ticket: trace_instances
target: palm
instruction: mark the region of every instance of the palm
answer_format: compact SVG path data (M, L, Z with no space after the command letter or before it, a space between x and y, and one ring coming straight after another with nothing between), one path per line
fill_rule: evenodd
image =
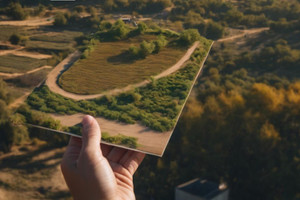
M144 158L144 154L136 152L130 150L122 149L117 147L113 147L108 145L102 144L101 147L103 155L108 161L116 178L117 190L121 199L134 199L133 182L132 177L138 166Z

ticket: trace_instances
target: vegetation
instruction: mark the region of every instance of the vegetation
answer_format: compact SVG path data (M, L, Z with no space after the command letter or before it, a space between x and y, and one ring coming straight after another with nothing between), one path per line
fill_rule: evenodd
M175 73L163 78L154 81L145 87L135 89L137 90L121 94L115 97L104 96L103 98L87 101L76 101L65 98L57 94L53 93L45 86L38 88L29 96L27 102L32 108L45 112L65 114L72 114L80 112L90 114L95 116L99 115L109 119L117 120L128 123L134 123L138 121L147 126L155 130L162 131L167 131L172 129L175 123L178 113L186 98L195 76L199 69L199 64L204 58L210 46L210 42L202 38L202 42L200 48L193 54L192 59L195 62L189 64Z
M75 46L71 43L56 42L38 41L27 41L25 46L27 49L39 51L44 52L61 52L63 51L70 52L74 50L73 46Z
M21 4L19 3L12 3L14 2L10 3L9 7L7 7L7 9L5 13L10 16L15 20L23 20L27 18L28 14L23 8Z
M7 90L6 85L4 81L0 79L0 107L1 111L0 116L0 151L8 152L12 146L12 145L17 144L19 144L25 140L28 139L28 133L26 127L22 125L18 126L14 126L14 123L19 123L23 121L24 120L21 115L15 114L17 115L12 115L10 110L8 109L7 104L11 102L11 97Z
M175 186L199 176L217 182L224 182L228 184L231 199L297 199L299 195L298 186L299 175L298 171L299 165L299 115L300 111L298 106L299 90L299 71L297 63L299 63L299 44L295 45L296 38L292 36L298 32L281 35L279 41L277 34L270 32L251 38L251 43L241 47L233 43L216 44L212 50L204 71L195 88L196 96L188 101L182 117L179 121L163 158L159 159L147 157L136 176L137 195L141 195L144 199L150 198L159 199L172 199ZM257 48L263 43L265 47L257 51L250 51ZM156 183L164 182L163 186Z
M141 43L139 48L135 46L131 46L129 49L129 53L133 60L134 59L145 59L148 55L153 54L158 54L164 46L165 47L168 43L164 36L159 36L158 39L153 41L147 42L145 40Z
M119 134L115 136L110 136L109 133L105 132L103 132L102 135L102 140L103 140L110 143L125 146L131 148L136 148L138 147L137 138L133 137L126 136L121 134Z
M151 40L156 39L157 36L145 34L145 35L133 37L126 40L114 42L102 42L98 45L96 45L88 58L80 60L71 67L67 71L63 73L59 80L60 86L65 90L73 93L82 94L95 94L103 92L103 91L127 86L127 85L137 83L147 79L151 76L159 73L173 65L184 53L186 49L184 48L170 47L166 47L160 50L158 54L148 56L147 58L139 60L135 60L129 55L128 50L131 45L139 44L144 40Z
M11 37L9 39L10 43L15 45L20 44L18 43L22 40L21 39L20 35L15 34L11 35Z
M179 42L183 45L190 45L194 43L194 42L199 40L200 39L200 35L198 31L195 29L190 29L183 31L180 35Z
M40 67L44 65L47 65L47 60L43 59L37 59L26 57L16 56L11 54L7 54L9 55L0 56L0 71L10 73L21 72L19 73L24 72Z

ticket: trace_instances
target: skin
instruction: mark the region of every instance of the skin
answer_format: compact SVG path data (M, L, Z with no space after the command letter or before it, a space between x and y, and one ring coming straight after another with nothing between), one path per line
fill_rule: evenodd
M72 195L75 200L88 200L98 199L104 200L135 199L133 183L133 175L145 156L145 154L103 144L100 144L101 138L101 130L96 120L92 117L87 115L82 120L83 129L82 138L71 137L70 141L62 160L61 167L63 175Z

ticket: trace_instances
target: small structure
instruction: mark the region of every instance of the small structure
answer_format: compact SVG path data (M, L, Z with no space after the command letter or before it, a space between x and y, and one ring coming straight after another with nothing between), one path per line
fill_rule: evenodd
M225 184L217 184L217 183L197 178L198 179L195 179L180 185L176 187L175 192L175 200L228 200L229 196L229 190Z

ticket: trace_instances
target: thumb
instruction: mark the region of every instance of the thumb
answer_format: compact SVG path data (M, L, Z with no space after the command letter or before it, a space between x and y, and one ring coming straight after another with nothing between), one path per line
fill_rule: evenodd
M99 151L101 152L100 144L101 138L101 131L98 123L94 117L87 115L83 118L82 123L83 127L82 134L82 150L84 150L90 152L90 151L95 152Z

